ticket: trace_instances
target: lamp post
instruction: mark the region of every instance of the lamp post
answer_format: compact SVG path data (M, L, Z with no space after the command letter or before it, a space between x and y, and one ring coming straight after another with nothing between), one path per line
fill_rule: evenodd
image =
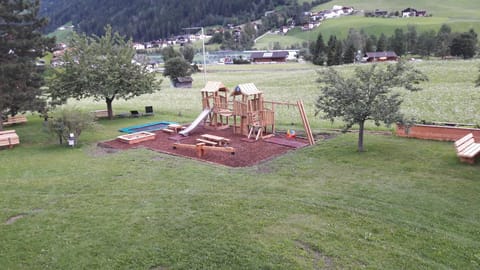
M182 28L186 30L195 29L200 29L201 31L202 44L203 62L203 66L204 80L205 84L207 82L206 75L206 68L207 70L206 64L205 47L205 41L204 28L202 27L191 27L187 28Z

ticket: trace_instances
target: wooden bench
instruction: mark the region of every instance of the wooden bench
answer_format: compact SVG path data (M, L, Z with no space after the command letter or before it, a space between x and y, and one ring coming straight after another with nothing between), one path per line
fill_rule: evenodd
M190 144L186 144L176 143L173 144L173 149L178 149L176 148L183 149L189 149L194 150L197 152L197 156L200 158L204 156L205 155L207 150L209 151L220 152L227 152L232 154L233 156L235 153L235 149L232 147L225 147L207 146L206 143L200 142L194 145Z
M104 109L102 110L96 110L91 112L94 117L94 118L98 119L99 118L107 118L108 116L108 110Z
M15 124L26 123L27 121L27 119L25 115L17 115L13 116L9 116L7 117L7 121L3 122L4 127L5 126Z
M470 133L465 136L461 138L454 142L455 147L456 149L457 155L460 159L460 161L465 162L470 164L474 164L475 162L475 158L480 152L480 143L476 143L474 137L472 133Z
M199 138L195 140L201 143L204 143L208 145L216 146L218 143L216 142L204 139L201 139Z
M230 143L230 140L226 138L219 136L212 135L208 134L204 134L199 136L204 140L217 143L220 146L224 146Z
M15 131L16 130L8 130L6 131L0 131L0 146L8 146L6 147L11 148L15 145L20 143L19 138Z
M171 129L167 128L162 129L163 132L170 133L174 133L175 131Z

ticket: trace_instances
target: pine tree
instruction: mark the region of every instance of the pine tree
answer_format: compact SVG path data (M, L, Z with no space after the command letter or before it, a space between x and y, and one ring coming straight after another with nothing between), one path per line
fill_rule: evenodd
M337 56L336 52L337 44L337 40L336 36L332 35L331 35L327 44L328 49L327 58L327 66L337 65L336 57Z
M321 33L319 33L316 42L311 44L310 51L312 55L313 64L318 65L323 65L326 59L326 52L327 50L325 44L323 40L323 37Z
M436 54L441 57L442 57L442 59L449 55L450 55L450 48L452 37L452 31L450 26L446 24L443 24L437 33L436 40Z
M341 65L344 63L343 60L343 43L341 40L337 40L335 44L335 59L334 64L337 65Z
M355 59L356 52L355 48L353 44L351 44L345 51L344 55L343 56L343 63L347 64L354 63Z
M377 51L376 46L377 48L377 37L373 34L366 39L366 41L364 51L365 52L373 52Z
M387 38L384 33L381 33L381 34L377 42L377 46L376 51L378 52L382 52L387 50Z
M46 19L38 17L39 5L39 0L31 1L16 1L2 1L0 4L0 119L6 114L14 115L20 112L28 111L41 110L45 104L41 98L42 92L40 88L43 84L42 70L35 66L35 62L38 58L44 56L45 52L54 45L54 39L43 37L40 31L47 23ZM0 130L3 128L0 120Z
M431 56L435 49L436 41L436 34L434 30L430 30L422 33L419 36L417 44L417 53L421 55L422 56L427 57Z
M399 28L398 28L394 30L394 35L391 36L390 41L389 40L390 46L389 46L397 55L401 56L405 54L405 49L406 45L405 40L405 36L403 30Z

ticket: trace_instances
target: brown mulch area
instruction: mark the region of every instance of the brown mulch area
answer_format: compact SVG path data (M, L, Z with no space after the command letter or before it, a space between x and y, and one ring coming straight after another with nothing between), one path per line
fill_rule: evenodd
M120 149L124 150L134 148L144 147L159 152L220 164L232 167L242 167L251 166L284 154L297 148L303 147L308 145L308 141L300 138L288 139L283 135L277 135L269 139L254 141L256 140L247 140L246 136L234 135L232 128L217 130L207 126L199 126L186 137L179 135L174 135L161 131L155 131L156 136L155 140L146 141L131 145L116 139L109 141L99 143L98 146L108 148ZM201 134L210 134L227 138L231 141L228 146L235 148L235 155L227 152L205 150L204 157L198 157L195 149L172 149L175 142L194 145L198 142L196 140Z

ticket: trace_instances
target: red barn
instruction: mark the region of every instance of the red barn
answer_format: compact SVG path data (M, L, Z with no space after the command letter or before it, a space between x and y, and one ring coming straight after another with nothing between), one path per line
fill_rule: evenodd
M373 62L392 61L398 61L398 57L395 52L391 51L385 51L383 52L368 52L365 54L364 61L369 62Z
M278 62L282 63L287 61L286 60L289 54L287 51L275 51L273 52L253 52L250 57L252 63L273 63Z

